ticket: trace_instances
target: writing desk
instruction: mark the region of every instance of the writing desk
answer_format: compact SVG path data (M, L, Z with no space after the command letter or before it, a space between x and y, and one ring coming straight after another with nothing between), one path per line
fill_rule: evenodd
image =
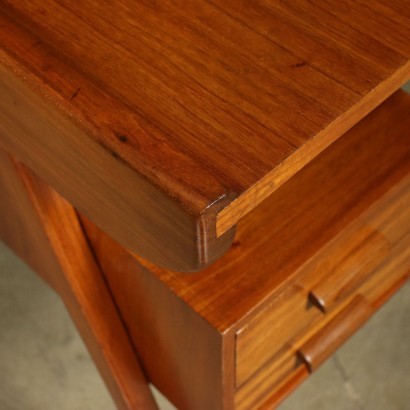
M407 1L343 2L223 1L153 2L122 0L114 3L93 1L82 4L67 0L0 2L0 58L1 236L61 294L91 350L120 408L154 407L144 381L146 375L181 409L253 408L275 402L314 369L374 311L406 279L409 263L408 173L409 169L410 97L396 90L410 77L410 22Z

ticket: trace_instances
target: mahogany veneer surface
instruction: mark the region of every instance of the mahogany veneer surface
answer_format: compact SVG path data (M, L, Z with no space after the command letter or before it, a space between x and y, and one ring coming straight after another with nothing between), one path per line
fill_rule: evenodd
M136 255L134 257L157 276L182 299L219 331L224 332L279 288L284 288L300 267L304 264L333 237L344 229L371 205L408 175L410 168L410 96L401 90L395 94L273 194L239 224L236 239L229 252L207 269L191 276L162 269ZM408 222L408 212L404 211L403 223Z
M178 270L198 270L213 261L229 246L233 233L221 239L221 235L320 152L373 109L410 77L410 20L408 2L404 0L345 1L323 0L317 2L268 0L253 2L243 0L155 2L123 0L114 2L93 0L79 4L73 0L0 0L0 58L3 68L0 79L3 94L2 143L7 150L23 160L88 216L123 245L157 263ZM66 170L74 170L78 180L67 186ZM33 160L32 152L40 152L44 149L42 164ZM62 166L48 169L51 159ZM8 88L10 71L15 78ZM30 133L30 143L22 136Z
M364 322L386 296L404 280L410 267L409 205L410 189L410 95L399 91L314 160L240 222L236 241L226 255L202 272L190 275L165 270L123 249L84 218L84 226L150 378L180 409L254 409L263 404L290 376L300 380L305 376L301 356L314 368L329 356L339 344ZM345 320L354 311L351 322Z

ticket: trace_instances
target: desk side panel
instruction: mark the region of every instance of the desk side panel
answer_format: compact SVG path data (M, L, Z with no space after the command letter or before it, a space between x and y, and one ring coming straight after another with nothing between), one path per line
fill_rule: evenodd
M224 336L215 329L202 318L149 270L143 267L125 250L83 217L82 221L90 241L103 270L110 288L149 378L153 384L181 410L213 410L231 409L233 397L224 389L224 377L233 377L232 373L229 375L225 374L223 340Z

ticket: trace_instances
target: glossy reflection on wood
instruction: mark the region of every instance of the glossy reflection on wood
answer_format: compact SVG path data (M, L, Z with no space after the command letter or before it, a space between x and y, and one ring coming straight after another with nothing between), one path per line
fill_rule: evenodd
M231 248L222 258L202 272L188 275L163 269L127 251L84 218L84 226L137 349L152 381L181 409L226 409L249 410L278 399L282 384L301 379L306 375L305 366L295 353L305 346L311 353L312 368L316 367L358 326L402 283L410 267L410 222L408 205L410 200L410 96L399 91L314 160L240 222L236 240ZM325 301L325 309L310 304L309 295L314 292ZM344 320L351 308L357 319L350 325ZM353 301L364 297L367 308L363 310ZM321 351L318 341L327 343Z
M199 270L216 259L226 250L233 235L228 229L392 93L410 77L410 22L405 1L375 0L370 6L365 2L327 0L317 3L300 0L290 2L265 0L256 3L239 0L156 2L122 0L115 2L87 1L79 7L75 0L2 0L0 10L0 85L7 98L0 101L2 146L26 162L92 220L126 247L161 265L178 270ZM17 78L8 90L10 70L27 84L16 93ZM71 169L80 177L68 186L64 179ZM59 172L46 167L50 160L60 164ZM30 145L24 137L25 131L30 133ZM41 97L42 104L29 89ZM42 124L33 125L33 117Z
M314 371L341 345L357 330L362 326L372 313L371 305L366 302L361 296L356 296L347 307L343 310L331 321L312 337L298 352L299 355L307 365L310 372Z
M226 255L204 271L191 275L184 275L159 268L141 258L141 262L172 288L179 289L184 300L206 317L214 326L222 331L244 314L253 306L255 300L264 299L281 283L285 284L292 272L305 263L326 243L393 187L405 178L409 171L410 139L410 96L400 91L393 96L295 176L250 214L239 224L235 242Z

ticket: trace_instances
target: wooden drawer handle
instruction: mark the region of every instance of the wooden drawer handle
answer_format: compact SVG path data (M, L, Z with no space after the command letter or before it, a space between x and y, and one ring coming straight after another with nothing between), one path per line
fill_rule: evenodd
M298 355L307 366L309 371L313 372L367 320L370 316L373 310L370 304L359 294L340 312L302 347L298 350Z
M324 272L319 276L325 279L313 287L309 293L309 301L323 312L327 312L337 301L342 300L353 293L371 274L385 259L389 253L390 245L386 238L377 231L367 226L364 226L355 232L354 236L350 235L342 242L333 247L316 265L314 269Z

